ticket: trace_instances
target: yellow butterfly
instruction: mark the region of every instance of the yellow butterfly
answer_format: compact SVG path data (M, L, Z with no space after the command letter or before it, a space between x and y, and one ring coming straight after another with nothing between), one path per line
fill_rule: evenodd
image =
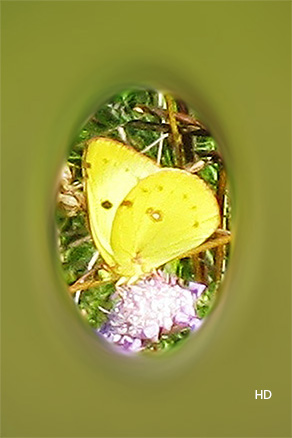
M182 256L205 241L218 227L220 220L219 208L213 192L201 178L181 169L162 168L153 161L130 147L111 139L99 137L90 139L84 159L85 187L87 198L89 222L94 243L107 264L117 275L133 281L175 258Z

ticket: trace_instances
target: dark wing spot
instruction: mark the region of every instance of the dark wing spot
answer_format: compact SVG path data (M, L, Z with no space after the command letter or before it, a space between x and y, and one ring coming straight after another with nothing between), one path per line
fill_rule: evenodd
M146 210L146 214L150 216L151 219L155 222L157 222L162 221L163 217L162 212L158 210L155 210L151 207Z
M107 164L109 161L110 160L106 158L102 158L104 159L102 160L104 164Z
M193 225L194 228L198 228L199 226L199 222L197 221L195 221Z
M194 204L191 208L192 210L196 210L197 208L196 204L195 206Z
M111 209L113 205L109 200L105 200L107 201L103 201L101 204L102 207L106 209Z
M158 187L157 185L157 190L159 191L163 191L163 186L159 185Z
M125 200L119 205L123 206L128 207L128 208L133 206L133 202L129 200Z
M147 193L149 193L149 189L148 189L144 187L142 187L142 192Z
M184 200L188 199L188 194L183 194L183 199L186 199Z
M125 168L125 172L129 172L131 170L129 168Z

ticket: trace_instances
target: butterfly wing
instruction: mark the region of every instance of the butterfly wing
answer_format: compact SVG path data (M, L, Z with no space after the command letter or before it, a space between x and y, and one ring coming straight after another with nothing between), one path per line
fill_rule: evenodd
M130 191L116 211L112 227L111 244L117 262L119 266L119 273L126 277L138 276L146 273L179 256L196 247L206 240L218 227L220 215L217 201L212 191L200 177L178 169L161 170L144 178Z
M110 242L113 221L118 207L130 190L143 178L161 169L150 159L132 149L117 141L100 137L89 140L83 163L85 183L85 189L87 198L89 222L94 242L100 253L109 266L115 266L115 261Z

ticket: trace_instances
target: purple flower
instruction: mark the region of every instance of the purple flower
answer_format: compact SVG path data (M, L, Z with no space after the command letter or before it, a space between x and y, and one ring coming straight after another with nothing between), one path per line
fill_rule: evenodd
M118 287L112 297L115 303L108 316L107 322L97 331L109 341L121 347L123 351L132 352L142 351L149 343L156 343L160 340L161 336L167 334L187 328L191 330L195 330L201 325L202 321L197 315L195 311L195 303L205 290L206 286L195 282L189 283L188 287L180 285L179 281L176 277L163 274L159 272L139 281L133 285L124 285Z

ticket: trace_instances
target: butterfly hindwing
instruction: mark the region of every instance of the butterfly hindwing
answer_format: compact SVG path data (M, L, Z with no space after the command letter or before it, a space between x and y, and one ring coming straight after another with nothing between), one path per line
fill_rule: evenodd
M201 178L179 169L161 169L160 171L146 177L138 182L125 197L116 211L114 220L112 224L111 241L111 246L114 254L115 260L120 267L119 274L130 277L142 275L177 257L181 256L204 241L215 231L219 224L219 208L213 192Z

